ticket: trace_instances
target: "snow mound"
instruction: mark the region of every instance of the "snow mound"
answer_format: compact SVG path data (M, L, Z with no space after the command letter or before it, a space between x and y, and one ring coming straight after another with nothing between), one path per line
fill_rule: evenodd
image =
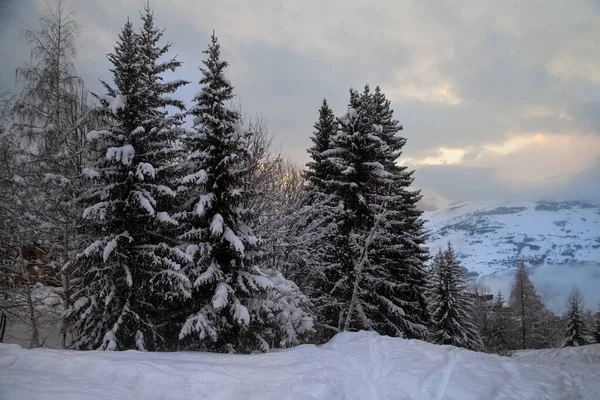
M62 400L119 399L271 399L275 400L326 399L330 400L355 399L434 399L463 400L489 398L500 399L568 399L589 398L577 386L593 384L569 373L568 357L566 366L525 363L518 359L473 352L448 346L440 346L418 341L386 337L371 332L341 333L323 346L305 345L294 348L253 355L231 355L204 353L147 353L135 351L117 352L85 352L43 349L25 350L15 345L0 345L0 399L58 399ZM586 379L600 381L599 364L589 364ZM597 355L600 351L600 345L586 350ZM540 352L531 357L544 358L546 353Z
M512 356L522 361L567 363L572 364L583 364L600 365L600 344L593 344L580 347L570 347L558 349L528 350L519 350Z
M527 350L517 351L512 357L523 363L527 363L535 366L540 365L549 366L564 373L568 374L578 390L578 394L572 398L577 399L600 399L600 344L593 344L580 347L571 347L559 349Z

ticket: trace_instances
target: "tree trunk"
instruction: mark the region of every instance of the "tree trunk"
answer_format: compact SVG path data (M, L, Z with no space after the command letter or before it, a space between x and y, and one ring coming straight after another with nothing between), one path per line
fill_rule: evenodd
M1 311L0 314L0 343L2 343L4 338L5 331L7 323L7 317L4 311Z
M29 279L29 275L25 265L25 261L23 257L21 245L22 242L20 240L16 242L19 243L19 250L18 261L20 269L21 275L24 280L26 299L28 311L29 322L31 329L31 337L30 348L35 348L40 347L39 338L39 334L37 324L37 320L35 310L35 306L33 297L31 284Z
M525 306L524 285L524 278L522 270L521 273L520 279L521 293L521 314L522 336L522 349L526 349L527 344L526 337Z
M69 260L69 249L68 234L69 236L68 222L66 222L64 231L63 236L63 246L65 261L63 264L63 267L60 272L62 284L63 291L62 295L63 307L63 311L61 315L61 324L60 331L61 347L66 349L67 327L67 322L66 313L70 306L70 292L69 277L64 267L65 263Z
M26 289L28 310L31 329L32 330L30 348L35 348L40 347L39 340L39 334L37 324L37 320L35 314L35 307L32 294L30 281L29 283L27 276L27 282L25 283Z
M359 260L352 259L355 266L355 273L356 273L352 295L343 331L348 331L353 313L358 299L358 293L362 276L362 272L366 263L368 262L368 252L378 230L378 223L385 213L380 216L376 216L374 224L365 240L363 248Z

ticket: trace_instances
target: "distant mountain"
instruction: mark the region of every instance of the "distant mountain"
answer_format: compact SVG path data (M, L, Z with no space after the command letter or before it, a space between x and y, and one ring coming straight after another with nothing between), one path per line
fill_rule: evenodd
M517 260L523 260L530 266L566 264L573 266L595 263L600 264L600 206L578 201L567 202L542 202L496 203L482 202L464 203L444 209L426 212L424 217L428 234L428 243L432 254L450 240L463 264L472 274L488 275L513 268Z

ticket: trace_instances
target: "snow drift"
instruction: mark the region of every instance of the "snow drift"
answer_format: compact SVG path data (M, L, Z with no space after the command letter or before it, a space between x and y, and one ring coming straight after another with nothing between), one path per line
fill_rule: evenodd
M440 346L418 341L384 337L372 332L341 333L323 346L305 345L290 349L255 355L232 355L201 353L146 353L134 351L118 352L85 352L43 349L25 350L16 345L0 345L0 399L41 399L80 400L103 399L271 399L326 399L331 400L354 399L461 399L593 399L600 381L600 344L573 349L519 353L517 359L473 352L448 346Z

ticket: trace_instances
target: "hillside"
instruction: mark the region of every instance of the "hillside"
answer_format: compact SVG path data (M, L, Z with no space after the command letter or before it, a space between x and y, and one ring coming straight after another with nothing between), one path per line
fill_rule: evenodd
M513 267L516 260L523 260L532 266L544 264L574 264L600 261L600 206L579 202L565 202L561 203L540 202L536 203L465 203L445 209L425 213L426 227L429 237L428 242L431 249L436 250L450 240L466 268L481 275L486 275Z
M564 302L573 284L577 284L583 291L589 308L594 309L600 298L597 288L600 283L600 206L576 201L566 202L535 202L501 203L482 202L462 203L449 208L426 212L424 216L430 250L432 254L451 241L464 267L469 271L467 276L481 276L486 278L493 291L501 290L508 296L512 272L517 260L524 260L527 266L532 267L531 278L549 307L560 314L564 309Z

